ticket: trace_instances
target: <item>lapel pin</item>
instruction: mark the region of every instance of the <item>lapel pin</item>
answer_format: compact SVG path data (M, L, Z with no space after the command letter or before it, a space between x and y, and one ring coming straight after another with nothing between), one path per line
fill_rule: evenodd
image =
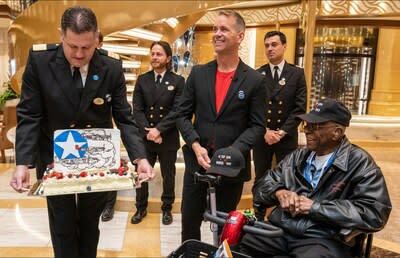
M267 72L263 71L260 73L265 76L267 74L265 73Z
M94 77L92 77L94 81L95 81L99 80L99 76L96 74L94 75L92 76Z
M175 87L171 85L166 88L170 91L173 91Z
M104 99L100 98L95 98L93 101L94 104L96 105L100 105L104 104Z
M245 94L244 91L240 90L238 93L238 97L241 101L242 100L245 98Z
M110 94L106 94L105 96L105 100L108 102L111 102L112 100L112 98Z
M280 84L278 85L284 86L286 83L285 78L281 78L283 79L280 79L278 83Z
M167 81L164 83L167 85L170 83Z

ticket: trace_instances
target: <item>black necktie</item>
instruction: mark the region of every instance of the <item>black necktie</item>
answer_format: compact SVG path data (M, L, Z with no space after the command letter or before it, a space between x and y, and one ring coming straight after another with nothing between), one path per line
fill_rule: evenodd
M156 80L156 86L158 89L161 84L161 80L162 76L159 74L158 73Z
M79 67L74 67L73 70L74 68L73 74L73 78L74 84L78 92L80 97L82 96L83 89L83 85L81 76L80 72Z
M278 71L279 67L278 66L274 66L274 70L275 70L274 74L274 78L273 78L276 83L278 83L279 79Z

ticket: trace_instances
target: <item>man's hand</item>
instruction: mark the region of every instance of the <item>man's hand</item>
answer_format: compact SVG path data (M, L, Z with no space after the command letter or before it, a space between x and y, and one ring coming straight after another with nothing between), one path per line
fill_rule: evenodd
M151 141L158 143L160 142L160 140L161 138L161 142L162 142L161 134L159 130L156 128L149 128L145 127L145 130L148 132L146 137L147 139L147 140ZM158 142L156 142L157 138L158 140ZM158 138L159 138L160 138L159 140Z
M301 214L308 215L310 211L311 207L314 201L304 196L300 196L299 199L300 203L299 207L299 211Z
M24 165L17 165L16 167L13 175L10 182L10 186L16 191L21 193L22 192L29 190L30 184L30 175L29 171L28 166Z
M208 156L208 151L197 142L195 142L192 144L192 148L197 158L198 164L206 170L209 168L210 168L210 163L211 161L209 157Z
M267 130L264 136L265 142L270 145L272 145L280 141L281 139L281 134L280 136L279 131L268 129Z
M143 178L141 177L147 176L147 179L150 180L154 178L155 176L154 170L152 166L149 163L147 159L139 159L137 162L137 170L139 177ZM143 173L144 175L142 175Z
M290 213L292 217L294 217L298 214L300 213L300 196L297 195L297 193L284 189L283 189L276 191L275 195L280 203L281 208Z

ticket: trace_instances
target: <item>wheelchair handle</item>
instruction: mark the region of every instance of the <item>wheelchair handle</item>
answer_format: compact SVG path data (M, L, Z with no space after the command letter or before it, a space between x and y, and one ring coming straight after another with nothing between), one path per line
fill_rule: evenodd
M196 171L194 174L195 183L197 181L205 182L209 184L209 186L216 185L220 184L221 176L217 176L209 174L203 174Z
M250 225L244 225L242 231L248 233L253 234L265 237L278 237L283 235L284 233L282 229L273 225L261 222L255 221L254 226ZM217 224L221 226L223 226L226 222L226 218L228 217L228 213L217 211L217 216L215 216L211 214L207 211L205 211L203 215L206 220Z

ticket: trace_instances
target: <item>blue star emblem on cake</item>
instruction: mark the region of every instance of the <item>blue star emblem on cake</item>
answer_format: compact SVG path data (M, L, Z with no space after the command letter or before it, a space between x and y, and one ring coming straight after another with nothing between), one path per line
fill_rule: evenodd
M74 130L64 130L59 135L55 136L54 141L54 153L58 159L72 159L83 158L88 148L88 143L87 139L82 136L78 131Z

